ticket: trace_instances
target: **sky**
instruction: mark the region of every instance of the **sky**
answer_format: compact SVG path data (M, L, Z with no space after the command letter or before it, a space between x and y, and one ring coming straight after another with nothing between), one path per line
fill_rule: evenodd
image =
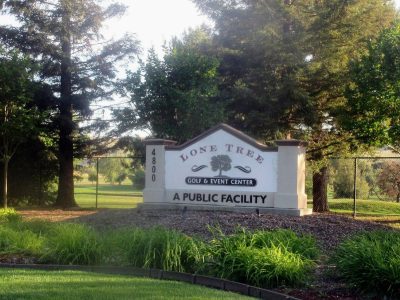
M128 10L124 16L118 19L113 19L106 24L105 33L107 37L113 37L117 38L126 32L135 33L144 51L153 46L160 54L163 45L165 41L169 41L174 36L181 36L184 31L191 27L197 27L204 23L211 24L210 20L200 14L194 4L189 0L120 0L118 1L128 6Z

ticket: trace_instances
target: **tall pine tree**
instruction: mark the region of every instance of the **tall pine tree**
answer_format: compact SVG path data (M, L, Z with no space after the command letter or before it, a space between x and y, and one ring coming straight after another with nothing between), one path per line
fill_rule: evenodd
M54 120L58 134L59 181L56 205L65 208L75 206L73 178L73 169L74 147L79 136L78 131L78 121L90 115L90 103L95 100L104 99L110 99L116 89L116 67L119 61L138 52L138 42L131 36L126 36L120 40L110 41L105 41L100 32L103 23L109 18L121 15L125 11L125 7L114 2L106 7L101 6L102 1L86 0L2 0L0 3L3 13L14 15L18 21L17 26L0 26L0 38L6 45L17 48L21 51L29 55L42 66L40 74L43 81L51 85L56 99L55 105L56 109Z

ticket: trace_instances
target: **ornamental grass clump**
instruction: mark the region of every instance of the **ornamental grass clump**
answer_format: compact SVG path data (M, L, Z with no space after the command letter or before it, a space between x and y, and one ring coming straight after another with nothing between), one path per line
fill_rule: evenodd
M239 230L234 235L224 235L219 229L212 229L213 234L213 238L208 245L206 259L208 263L208 273L219 277L263 287L275 287L284 285L289 286L297 286L301 285L308 279L315 264L313 260L317 257L318 251L314 240L309 236L298 236L291 231L287 230L263 231L249 232L243 229Z
M6 209L0 209L0 254L5 255L39 256L43 251L44 239L41 235L32 232L28 226L23 226L22 217L13 209L8 208Z
M106 240L108 256L108 263L123 265L129 265L142 268L156 268L169 271L192 272L196 264L199 254L197 248L198 242L194 239L176 231L155 227L157 228L145 229L134 228L121 230L116 232Z
M0 223L11 222L18 222L22 220L22 217L18 214L16 210L12 208L5 208L1 209L0 210Z
M54 223L51 222L46 220L36 219L20 222L15 222L14 227L20 230L28 230L36 234L41 236L45 236L50 233L53 227L54 227Z
M36 256L41 254L43 250L44 242L44 238L28 230L19 230L7 224L0 224L0 254L5 255L19 255Z
M103 245L97 233L89 227L81 224L70 224L67 223L63 224L54 224L54 226L46 235L46 248L41 259L43 262L47 262L60 264L83 265L93 265L101 262L103 254Z
M281 229L270 231L256 231L253 233L247 233L250 238L250 245L259 248L270 247L274 245L277 245L295 254L297 254L304 258L313 260L317 259L319 255L319 251L314 238L310 235L302 235L300 236L291 230Z
M342 243L338 248L332 260L337 266L338 272L341 278L353 287L364 292L372 293L389 296L400 296L400 233L396 231L389 232L383 231L376 231L367 233L360 234L349 239Z

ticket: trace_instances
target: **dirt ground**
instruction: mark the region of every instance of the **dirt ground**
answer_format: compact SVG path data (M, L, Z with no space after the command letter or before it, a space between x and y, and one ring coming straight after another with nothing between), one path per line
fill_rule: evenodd
M69 221L85 216L98 213L94 210L62 210L56 209L58 210L45 210L41 209L35 210L23 210L18 210L18 213L23 216L23 218L28 220L35 219L41 219L50 221L55 222Z
M358 232L376 230L397 230L382 224L369 221L353 219L347 216L336 214L314 214L310 216L300 217L275 215L210 211L153 211L134 209L104 209L99 211L91 210L20 210L20 214L26 219L38 218L56 222L78 222L87 224L101 231L119 228L136 226L146 228L154 226L162 226L180 231L189 235L194 235L205 238L210 238L209 226L218 226L226 233L232 233L239 226L253 230L261 229L268 230L281 228L290 229L301 234L310 234L314 236L321 250L322 258L316 271L315 281L310 284L307 289L280 289L280 291L302 299L364 299L363 297L357 296L346 288L344 284L331 276L327 276L327 272L335 268L327 263L326 258L333 249L342 241Z

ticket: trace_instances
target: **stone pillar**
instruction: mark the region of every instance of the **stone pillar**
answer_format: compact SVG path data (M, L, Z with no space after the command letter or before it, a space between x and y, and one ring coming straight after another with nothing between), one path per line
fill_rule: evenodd
M144 204L149 203L164 203L165 199L165 146L170 145L174 145L177 143L174 141L159 139L145 139L146 151L145 180L145 188L143 191Z
M278 146L278 178L277 193L275 199L275 208L284 209L292 209L299 210L301 215L310 213L310 211L307 207L307 196L305 193L305 149L306 143L298 140L284 140L275 142Z

